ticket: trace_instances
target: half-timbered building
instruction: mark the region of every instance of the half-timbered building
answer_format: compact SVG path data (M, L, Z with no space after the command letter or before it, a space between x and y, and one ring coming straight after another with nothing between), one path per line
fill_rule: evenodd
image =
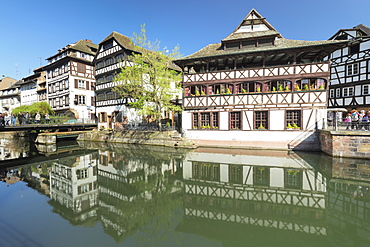
M135 53L141 53L140 49L137 49L131 39L117 32L112 32L109 36L104 39L99 45L98 51L94 60L95 67L96 89L96 109L99 122L99 129L116 129L120 130L126 128L128 125L135 126L146 121L137 111L127 104L131 102L135 99L129 98L124 98L117 92L112 89L118 85L119 81L115 80L116 76L120 73L122 67L132 65L129 56ZM173 95L173 103L176 104L181 97L181 90ZM175 119L175 114L171 113L163 113L163 118L168 118ZM174 66L172 69L179 70L179 68ZM172 86L175 88L175 81Z
M93 59L97 50L97 45L93 44L90 40L81 40L73 44L70 44L58 51L58 53L52 56L47 59L48 63L45 67L47 74L46 82L47 88L47 94L48 102L54 111L59 115L74 115L74 117L86 120L90 120L94 119L95 105L95 93L94 89L95 85L94 68L92 64Z
M131 98L122 98L119 94L111 89L118 84L114 79L116 75L120 73L122 68L125 64L129 55L136 51L132 42L128 37L116 32L112 32L112 33L101 42L100 42L98 50L94 60L96 84L96 109L98 120L99 128L112 129L117 128L120 126L128 124L130 120L132 124L141 122L141 118L137 115L135 110L129 107L127 103L131 102Z
M209 45L190 55L175 61L183 70L183 78L184 96L183 105L184 109L182 125L188 137L200 143L212 141L213 144L223 144L227 141L232 141L229 145L260 146L268 148L318 149L315 130L326 116L327 98L327 84L330 76L329 62L323 60L330 52L341 46L344 41L303 41L286 39L253 8L236 29L219 43Z
M350 109L355 108L370 110L370 29L362 24L350 29L341 29L329 39L332 40L349 40L349 43L344 47L335 51L330 55L331 65L331 75L329 89L329 98L328 107L331 108L339 108L338 107Z

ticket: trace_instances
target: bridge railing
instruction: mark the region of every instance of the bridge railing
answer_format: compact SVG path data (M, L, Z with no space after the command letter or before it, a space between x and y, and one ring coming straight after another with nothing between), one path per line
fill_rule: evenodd
M44 118L43 118L38 122L33 118L31 118L27 121L22 121L22 123L21 123L17 120L15 125L34 125L40 124L45 125L50 124L48 125L63 124L92 124L96 123L96 121L91 119L85 118L76 119L74 118L56 117L52 117L48 120ZM15 124L12 124L10 120L8 123L4 122L5 125L9 125L10 126Z
M355 122L345 122L345 118L328 118L327 120L323 119L323 129L339 131L353 131L357 130L366 131L370 130L370 122L359 121Z

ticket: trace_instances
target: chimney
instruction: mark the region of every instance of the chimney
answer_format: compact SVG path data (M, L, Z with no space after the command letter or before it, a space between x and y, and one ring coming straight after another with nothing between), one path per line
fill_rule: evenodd
M85 41L92 43L92 41L88 39L85 39Z

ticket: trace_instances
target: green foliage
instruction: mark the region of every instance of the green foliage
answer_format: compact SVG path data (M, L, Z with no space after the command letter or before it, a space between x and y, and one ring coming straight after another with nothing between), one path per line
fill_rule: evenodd
M309 88L307 84L305 84L303 88L303 89L307 91L308 89L309 91Z
M113 90L117 92L124 98L129 98L134 99L132 103L128 103L132 108L137 109L139 114L145 116L151 116L159 121L162 119L162 113L165 111L173 111L177 112L182 111L181 107L170 103L175 98L175 94L181 92L181 73L176 68L172 61L179 56L179 47L175 47L171 52L166 49L161 50L159 41L151 42L147 40L145 25L142 25L140 35L135 33L133 38L135 49L141 53L133 53L124 64L127 65L121 68L121 72L115 79L118 85Z
M18 115L19 112L28 112L32 115L36 114L38 111L42 116L45 115L47 113L51 115L54 114L53 110L47 102L36 102L38 103L34 103L31 105L24 105L17 107L12 110L12 114Z
M283 91L283 85L281 84L279 84L278 89L279 91Z
M275 86L274 88L273 86L272 91L275 92L276 90Z

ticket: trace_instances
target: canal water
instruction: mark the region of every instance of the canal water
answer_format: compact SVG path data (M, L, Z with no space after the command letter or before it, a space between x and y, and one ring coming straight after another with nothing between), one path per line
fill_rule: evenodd
M27 147L21 140L15 145L3 140L0 146L1 155L0 208L0 246L90 246L228 246L301 246L370 246L370 161L357 159L334 159L319 153L305 153L274 151L207 149L188 150L156 147L89 142L69 142L56 146Z

